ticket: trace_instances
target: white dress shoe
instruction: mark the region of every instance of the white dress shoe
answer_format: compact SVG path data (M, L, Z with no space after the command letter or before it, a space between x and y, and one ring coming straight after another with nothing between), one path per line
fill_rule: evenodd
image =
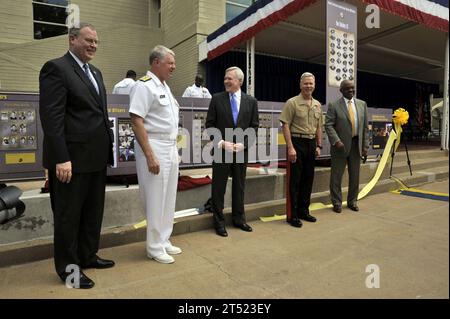
M166 247L165 249L167 254L173 255L177 255L182 253L182 249L178 247L171 245L173 246Z
M173 257L167 254L161 254L163 255L155 256L148 255L149 257L149 258L153 259L158 262L160 263L167 264L174 263L175 261Z

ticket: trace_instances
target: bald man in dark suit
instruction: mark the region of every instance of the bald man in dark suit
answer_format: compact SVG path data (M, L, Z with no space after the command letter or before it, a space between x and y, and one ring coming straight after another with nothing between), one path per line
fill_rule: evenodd
M367 106L366 102L355 98L355 86L353 82L348 80L341 81L340 90L343 96L336 101L329 104L325 122L325 128L331 147L331 162L330 193L333 209L337 213L341 213L342 209L342 194L341 187L342 179L346 166L348 166L349 182L347 201L347 206L353 211L359 211L357 204L357 198L359 190L359 176L361 157L366 157L369 145L368 136L368 123Z

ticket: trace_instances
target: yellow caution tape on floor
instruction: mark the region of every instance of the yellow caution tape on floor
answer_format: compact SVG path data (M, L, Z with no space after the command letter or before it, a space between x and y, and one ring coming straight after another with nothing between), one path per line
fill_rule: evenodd
M448 198L449 194L447 193L434 192L430 191L422 190L414 188L402 188L395 190L391 191L391 193L400 194L403 190L407 190L413 192L424 194L439 196L447 196Z
M410 187L405 184L399 179L393 176L391 176L391 180L392 179L398 183L400 187L397 189L390 192L396 194L401 194L401 191L406 190L413 192L424 194L434 195L439 196L447 196L448 198L449 194L448 193L444 193L431 191L424 190L413 188Z
M404 182L394 176L389 177L400 185L400 188L405 189L409 189L409 188L406 184L402 183Z
M266 217L260 217L260 220L264 222L276 221L277 220L282 220L286 219L286 215L277 215L275 214L274 216Z
M133 225L134 228L137 229L142 228L147 226L147 224L146 220L143 221Z
M332 204L326 205L322 203L311 203L309 207L309 210L312 211L328 208L332 208L333 206Z
M137 223L132 226L136 229L142 228L147 226L147 224L146 220L142 220L144 221ZM174 221L173 224L175 224L178 222Z

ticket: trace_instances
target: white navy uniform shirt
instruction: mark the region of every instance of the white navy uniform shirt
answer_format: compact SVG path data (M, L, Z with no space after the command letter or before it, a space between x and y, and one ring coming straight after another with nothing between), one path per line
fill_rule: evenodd
M182 97L186 97L205 98L210 98L212 97L208 89L207 88L202 86L198 87L194 84L191 86L187 87L182 96Z
M165 81L161 82L157 76L148 70L147 76L140 79L133 87L130 93L130 107L129 112L138 115L144 119L144 126L148 134L160 134L169 135L175 139L178 133L179 111L179 104L173 96L169 87Z
M122 94L127 95L130 93L131 89L135 84L136 83L133 79L129 78L126 78L122 80L115 85L112 92L114 94Z

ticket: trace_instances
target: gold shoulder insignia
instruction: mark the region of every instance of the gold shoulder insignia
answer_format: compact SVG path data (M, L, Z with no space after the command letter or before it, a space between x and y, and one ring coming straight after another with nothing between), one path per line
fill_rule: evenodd
M140 81L146 82L152 79L151 78L151 77L146 75L146 76L141 77L139 80Z

